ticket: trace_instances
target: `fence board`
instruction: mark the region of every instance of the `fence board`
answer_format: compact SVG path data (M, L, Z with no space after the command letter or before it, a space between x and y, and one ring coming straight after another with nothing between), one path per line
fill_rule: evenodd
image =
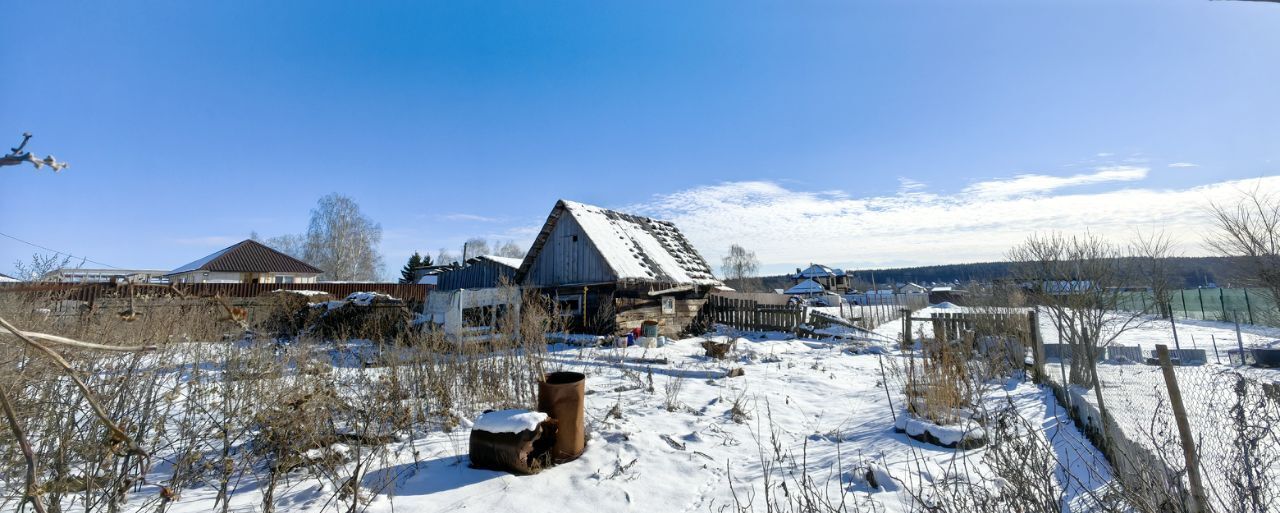
M251 298L278 290L311 290L323 292L341 298L356 292L378 292L408 301L424 302L433 286L423 284L375 283L301 283L287 284L265 283L200 283L196 284L174 284L177 289L187 296L211 296L218 295L229 298ZM46 294L63 299L87 301L93 301L100 297L128 297L131 288L130 284L96 283L83 284L73 283L22 283L0 283L0 293L17 293ZM135 295L161 296L174 293L170 286L153 284L132 284Z

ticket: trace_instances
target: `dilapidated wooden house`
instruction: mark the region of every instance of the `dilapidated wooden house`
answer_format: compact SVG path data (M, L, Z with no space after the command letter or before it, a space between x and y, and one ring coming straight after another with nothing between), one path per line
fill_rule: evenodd
M697 317L711 290L722 285L712 274L710 267L673 223L560 199L553 208L516 275L517 282L524 288L536 290L557 302L566 322L573 331L606 335L623 333L649 320L658 322L661 334L676 336Z

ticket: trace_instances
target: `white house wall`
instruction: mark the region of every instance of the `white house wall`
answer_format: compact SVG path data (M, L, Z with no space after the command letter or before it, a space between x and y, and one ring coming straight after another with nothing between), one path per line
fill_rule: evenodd
M231 272L201 271L197 270L170 276L170 283L242 283L243 273ZM275 283L276 276L293 276L293 283L317 283L317 275L309 275L282 273L254 273L253 277L258 278L260 283Z

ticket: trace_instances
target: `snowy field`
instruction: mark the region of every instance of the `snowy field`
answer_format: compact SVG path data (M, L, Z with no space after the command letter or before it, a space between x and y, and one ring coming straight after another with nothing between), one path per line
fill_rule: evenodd
M1241 325L1238 340L1235 324L1226 322L1176 319L1182 349L1204 349L1207 355L1208 364L1173 368L1179 383L1192 432L1197 438L1204 477L1211 497L1226 493L1225 484L1240 477L1230 468L1234 447L1231 442L1238 434L1231 431L1232 406L1237 402L1234 386L1237 375L1262 383L1280 383L1280 370L1230 366L1226 351L1242 345L1247 348L1280 348L1280 329L1263 326ZM1130 362L1103 361L1097 365L1104 398L1111 416L1128 439L1175 462L1181 461L1181 447L1178 443L1176 424L1169 408L1169 395L1160 367ZM1169 319L1145 318L1141 324L1119 335L1114 345L1141 347L1144 355L1151 355L1159 343L1174 349L1173 333ZM1045 344L1059 343L1058 334L1048 316L1041 314L1040 331ZM1072 393L1073 400L1086 402L1096 410L1098 401L1094 391L1076 388ZM1046 373L1051 380L1063 384L1064 369L1055 358L1046 365ZM876 331L886 337L901 337L901 323L889 322ZM916 312L913 317L927 317L935 312L964 312L963 308L930 308ZM932 336L932 325L926 322L913 323L913 329L923 328L926 337ZM1273 480L1280 481L1280 466L1267 469ZM1221 364L1213 349L1216 342ZM1250 418L1256 423L1256 413L1250 413ZM1263 445L1263 450L1276 448Z
M557 344L546 356L547 370L572 370L587 374L587 449L580 459L526 477L469 468L466 453L470 422L465 420L454 430L399 434L360 482L368 501L361 512L511 511L568 513L630 510L672 512L715 511L751 499L762 512L766 482L776 497L785 481L793 487L805 470L828 500L847 503L852 511L910 511L911 492L942 478L954 479L983 466L984 449L958 451L921 443L893 431L893 414L901 409L902 394L891 385L888 396L881 380L881 358L888 367L899 357L882 350L854 354L845 343L794 340L780 335L718 336L719 341L736 340L737 348L728 361L703 357L702 337L675 341L662 348L584 348ZM1067 487L1067 502L1082 496L1082 489L1099 490L1109 482L1107 466L1046 392L1030 384L1015 380L991 385L985 400L990 408L1012 405L1054 451L1082 480ZM331 482L295 473L276 492L275 502L280 511L337 511ZM198 485L184 489L168 510L177 513L215 511L216 487ZM261 511L262 496L253 477L235 483L229 511ZM154 510L158 486L147 484L131 495L121 511ZM159 454L147 482L162 483L171 466L164 462L173 455ZM864 478L870 470L880 486L873 489ZM727 378L728 372L739 367L744 375Z

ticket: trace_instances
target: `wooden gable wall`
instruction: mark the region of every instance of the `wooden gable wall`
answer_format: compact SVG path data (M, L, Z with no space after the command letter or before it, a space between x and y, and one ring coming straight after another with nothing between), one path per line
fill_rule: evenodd
M580 225L568 212L563 212L559 217L545 242L534 258L523 281L523 285L535 287L553 287L557 286L608 283L616 282L617 278L599 251L585 233Z

